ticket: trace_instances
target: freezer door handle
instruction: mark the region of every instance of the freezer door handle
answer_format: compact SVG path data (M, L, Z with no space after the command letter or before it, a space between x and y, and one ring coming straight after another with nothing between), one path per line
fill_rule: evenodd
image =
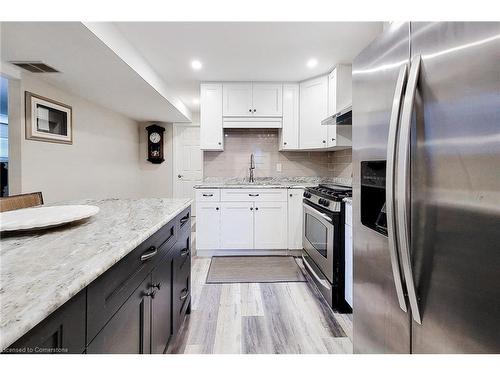
M398 246L396 232L396 215L394 204L394 177L395 173L396 141L398 133L398 127L403 94L405 87L407 76L407 64L404 64L401 68L397 79L391 113L388 136L386 174L386 204L387 226L389 249L392 270L396 292L400 308L407 313L407 306L404 294L403 285L400 269L400 263L398 255Z
M397 179L397 218L400 255L405 279L409 302L411 308L414 321L421 324L421 318L411 262L410 245L409 220L409 207L410 189L408 184L410 173L410 139L412 119L420 68L421 57L418 55L412 59L406 89L402 112L399 136L398 148Z

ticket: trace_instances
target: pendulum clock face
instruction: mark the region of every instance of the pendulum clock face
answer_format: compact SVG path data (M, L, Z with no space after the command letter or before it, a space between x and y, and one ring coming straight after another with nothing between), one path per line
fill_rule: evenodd
M163 136L165 129L162 127L156 125L152 125L145 128L148 132L148 160L152 163L158 164L164 162L164 157L163 146L164 148Z

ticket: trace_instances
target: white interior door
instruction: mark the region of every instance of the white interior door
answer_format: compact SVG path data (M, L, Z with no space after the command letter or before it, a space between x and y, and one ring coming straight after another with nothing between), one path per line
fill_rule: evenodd
M200 147L200 127L193 125L182 125L174 124L174 190L174 198L189 198L193 199L192 214L195 214L195 194L193 186L201 182L203 178L203 152Z

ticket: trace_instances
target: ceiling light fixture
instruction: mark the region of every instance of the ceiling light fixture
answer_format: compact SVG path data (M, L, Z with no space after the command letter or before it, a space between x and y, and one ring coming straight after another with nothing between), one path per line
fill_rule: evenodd
M307 67L312 68L316 67L318 63L318 60L314 58L312 58L307 61Z
M191 67L195 70L200 70L202 67L202 63L198 60L193 60L191 63Z

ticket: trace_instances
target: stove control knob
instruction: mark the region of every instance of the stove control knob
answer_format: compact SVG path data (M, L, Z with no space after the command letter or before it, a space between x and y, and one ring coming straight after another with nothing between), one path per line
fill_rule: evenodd
M322 198L321 197L318 201L319 204L324 205L325 200Z
M305 198L311 198L312 194L311 196L311 193L307 192L304 192L303 195Z
M326 207L328 207L330 203L328 200L324 200L323 205Z

